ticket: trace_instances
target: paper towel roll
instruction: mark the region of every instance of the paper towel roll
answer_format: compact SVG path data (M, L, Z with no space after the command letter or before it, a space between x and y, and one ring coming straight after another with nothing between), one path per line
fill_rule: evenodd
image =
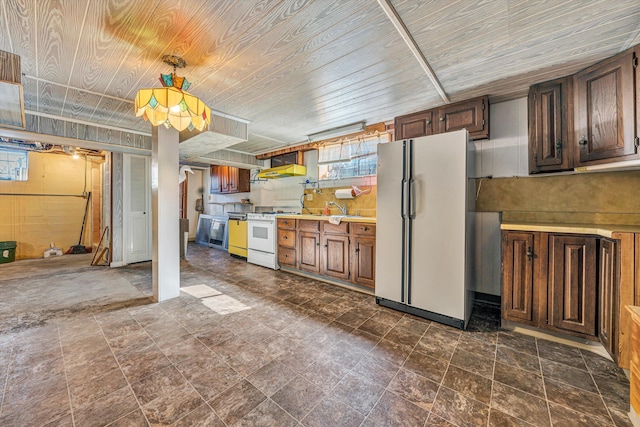
M335 191L335 197L338 199L352 199L355 197L352 193L352 189L348 188L350 189L339 189Z

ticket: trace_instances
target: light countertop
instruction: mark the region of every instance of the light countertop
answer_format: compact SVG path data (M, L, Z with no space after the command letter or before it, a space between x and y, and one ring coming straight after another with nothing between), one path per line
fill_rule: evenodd
M374 223L375 224L377 219L374 217L351 216L333 215L326 216L322 215L298 214L280 214L276 217L281 218L293 219L314 220L321 220L328 221L332 217L340 217L342 222Z
M502 230L521 231L534 231L560 233L583 234L589 234L598 235L611 238L613 233L620 232L640 233L640 225L624 225L582 224L567 224L533 223L504 223L500 225Z

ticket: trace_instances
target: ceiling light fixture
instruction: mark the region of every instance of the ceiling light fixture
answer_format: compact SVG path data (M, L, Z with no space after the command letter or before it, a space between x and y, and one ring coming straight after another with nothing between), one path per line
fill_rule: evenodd
M361 121L359 122L353 123L346 125L329 129L324 131L311 134L307 136L309 142L322 140L364 131L366 126L366 121Z
M179 131L196 129L203 130L211 121L211 110L201 99L185 91L191 86L186 78L175 75L176 68L186 68L186 63L182 58L172 55L163 55L162 61L173 67L173 74L161 74L160 81L163 87L159 88L147 88L138 90L135 100L135 116L141 116L155 126L163 124L168 128L172 126Z

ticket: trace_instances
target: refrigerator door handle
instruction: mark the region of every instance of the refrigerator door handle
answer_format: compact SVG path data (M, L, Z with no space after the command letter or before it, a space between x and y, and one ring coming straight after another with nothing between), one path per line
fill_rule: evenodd
M411 219L415 219L416 215L416 183L414 179L410 179L409 184L409 216Z

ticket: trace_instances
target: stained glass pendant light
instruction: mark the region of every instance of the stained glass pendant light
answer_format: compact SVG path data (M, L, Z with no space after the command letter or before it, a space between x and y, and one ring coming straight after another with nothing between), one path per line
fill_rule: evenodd
M186 129L191 130L195 129L202 130L210 123L211 115L210 109L201 99L185 91L191 86L186 78L175 75L176 68L184 68L187 64L182 58L171 55L163 55L162 61L173 67L173 74L161 74L160 81L163 87L139 89L135 99L135 112L137 117L141 116L155 126L163 124L168 128L172 126L179 131Z

